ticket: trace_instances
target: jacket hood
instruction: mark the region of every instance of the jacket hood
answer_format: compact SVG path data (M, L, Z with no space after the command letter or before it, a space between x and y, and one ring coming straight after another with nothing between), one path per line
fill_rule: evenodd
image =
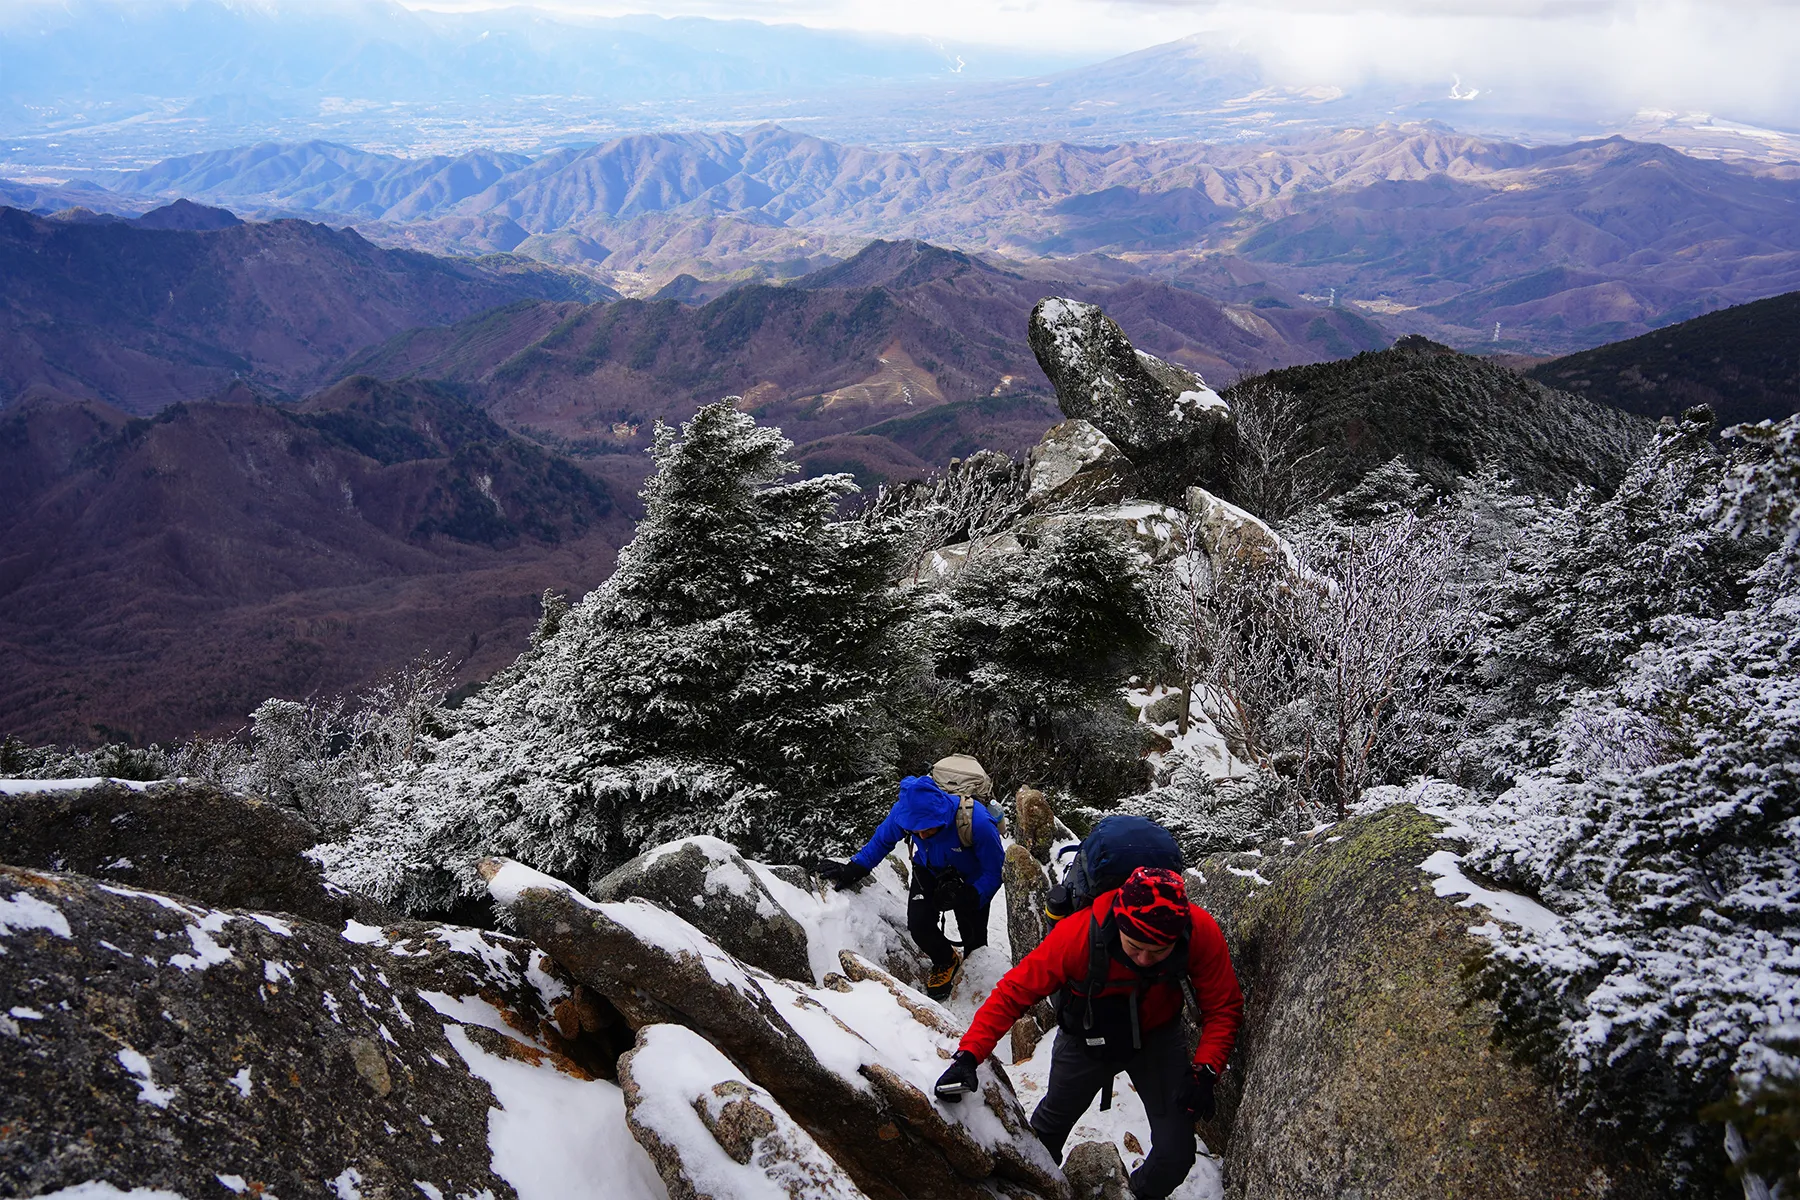
M928 828L954 824L959 799L947 792L929 777L905 777L900 783L898 800L893 810L893 816L903 828L910 832Z

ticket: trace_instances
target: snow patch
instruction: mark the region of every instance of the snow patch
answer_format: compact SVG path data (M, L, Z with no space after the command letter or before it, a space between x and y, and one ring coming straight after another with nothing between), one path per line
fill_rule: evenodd
M386 943L386 935L380 927L363 924L353 919L348 919L341 936L347 941L358 944L371 945L382 945Z
M18 931L41 929L66 939L72 936L67 919L56 907L26 892L16 892L11 900L0 900L0 937Z
M232 950L218 944L212 935L222 930L229 918L226 913L208 912L203 915L198 924L189 925L186 931L194 948L194 954L179 954L171 957L168 963L184 971L205 970L209 967L234 960Z
M487 1053L458 1025L447 1025L444 1033L473 1073L488 1083L499 1106L489 1109L488 1137L492 1171L512 1185L520 1200L667 1200L667 1193L653 1164L626 1126L623 1092L612 1082L578 1080L547 1065L537 1066Z
M32 779L10 778L0 779L0 795L24 795L43 792L85 790L107 782L141 792L162 781L146 781L126 780L107 777L82 777L67 779Z
M41 1194L37 1200L187 1200L181 1193L161 1189L135 1188L124 1192L107 1181L90 1181L54 1192Z
M278 935L285 937L290 937L294 934L291 926L286 922L278 918L265 914L257 914L245 914L252 920L257 922Z
M457 997L442 992L425 990L417 994L438 1013L459 1023L483 1026L524 1042L542 1045L509 1023L498 1007L478 997Z
M224 1187L236 1194L245 1194L249 1189L249 1184L242 1176L234 1174L215 1174L215 1179Z
M1420 869L1435 877L1434 893L1442 899L1462 894L1464 899L1458 902L1459 907L1485 907L1498 919L1537 934L1553 935L1562 932L1562 921L1556 914L1533 899L1516 893L1486 888L1468 879L1461 869L1462 857L1448 850L1438 850L1420 864Z
M154 1083L150 1063L143 1054L128 1046L117 1051L117 1059L127 1072L132 1075L139 1088L138 1100L166 1110L176 1094L175 1090L159 1087Z
M246 1067L241 1069L229 1079L230 1084L237 1089L241 1096L247 1098L250 1094L252 1087L251 1068Z

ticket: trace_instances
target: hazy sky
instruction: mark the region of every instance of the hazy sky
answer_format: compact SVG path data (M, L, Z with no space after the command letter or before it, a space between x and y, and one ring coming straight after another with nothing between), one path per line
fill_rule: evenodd
M910 34L963 42L984 42L1102 57L1205 31L1223 34L1262 59L1267 67L1294 84L1349 83L1374 75L1410 80L1461 81L1463 88L1572 91L1633 106L1730 111L1767 120L1799 112L1800 0L1261 0L905 0L660 0L655 4L590 0L538 0L539 6L608 15L653 10L663 15L703 15ZM413 7L481 8L488 0L404 0Z

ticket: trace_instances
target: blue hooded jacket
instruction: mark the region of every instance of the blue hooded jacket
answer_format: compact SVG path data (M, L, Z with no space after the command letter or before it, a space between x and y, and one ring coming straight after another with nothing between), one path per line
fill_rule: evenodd
M911 837L913 862L934 871L950 866L974 886L983 904L989 901L1001 885L1004 852L1000 834L984 802L977 800L972 813L973 848L964 849L955 826L959 800L927 776L903 778L899 787L899 797L866 845L851 860L866 870L873 870L900 840L921 829L941 827L931 838Z

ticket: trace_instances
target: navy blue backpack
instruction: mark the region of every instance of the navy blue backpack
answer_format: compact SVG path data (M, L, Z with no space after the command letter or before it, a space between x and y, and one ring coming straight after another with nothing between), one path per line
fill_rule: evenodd
M1128 814L1115 814L1099 820L1079 846L1065 847L1058 857L1073 855L1062 873L1062 880L1050 888L1046 898L1046 913L1053 921L1090 906L1098 895L1122 885L1136 867L1168 868L1179 873L1185 870L1185 859L1172 834L1149 818Z

